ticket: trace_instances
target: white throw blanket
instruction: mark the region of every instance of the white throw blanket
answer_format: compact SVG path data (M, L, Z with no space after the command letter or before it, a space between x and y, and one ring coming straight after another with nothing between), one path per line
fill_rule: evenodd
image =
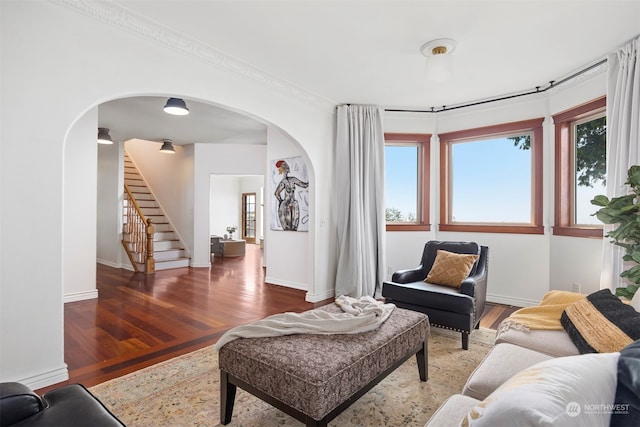
M392 304L386 304L367 296L358 299L346 296L339 296L334 302L344 311L340 313L333 313L322 310L313 310L300 313L289 312L270 316L252 323L233 328L226 332L213 347L218 350L227 343L238 338L251 338L268 337L298 334L352 334L370 331L379 327L389 316L396 306Z

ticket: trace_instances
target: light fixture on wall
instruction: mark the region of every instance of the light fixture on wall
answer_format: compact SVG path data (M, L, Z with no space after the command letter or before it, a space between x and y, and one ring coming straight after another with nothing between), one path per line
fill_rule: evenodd
M164 107L164 111L169 114L176 115L185 115L189 114L189 109L188 109L184 100L180 98L169 98L166 103Z
M109 129L107 128L103 128L99 127L98 129L98 133L97 142L101 144L111 144L114 142L113 141L109 133Z
M165 153L174 154L175 152L173 145L171 140L167 139L163 139L163 144L160 150L160 152Z
M453 58L451 54L455 49L456 45L456 41L446 38L429 41L421 47L421 54L426 57L425 72L428 79L435 82L443 82L451 78L453 71Z

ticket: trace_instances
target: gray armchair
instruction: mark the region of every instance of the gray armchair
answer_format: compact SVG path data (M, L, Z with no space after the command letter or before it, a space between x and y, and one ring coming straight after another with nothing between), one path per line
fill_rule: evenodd
M399 307L421 312L427 314L432 325L462 332L462 348L466 350L468 346L469 335L473 329L479 327L479 322L485 308L487 285L488 259L488 247L479 245L474 242L429 241L425 245L420 265L413 269L404 270L393 273L391 281L383 282L382 295L387 301ZM462 281L459 289L453 287L424 282L432 267L439 249L461 254L475 254L479 256L472 267L467 278Z
M212 236L210 237L211 243L210 242L211 250L211 255L217 255L222 256L223 254L223 249L224 251L223 245L221 241L222 238L219 236Z

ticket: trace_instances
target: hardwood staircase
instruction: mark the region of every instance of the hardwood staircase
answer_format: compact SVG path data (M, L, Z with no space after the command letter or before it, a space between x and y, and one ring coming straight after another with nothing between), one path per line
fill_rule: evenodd
M135 202L146 219L150 219L155 231L153 235L153 258L155 262L155 270L163 270L177 268L188 267L191 259L186 256L186 252L174 229L135 165L125 150L124 161L124 182ZM135 251L135 238L127 226L127 211L130 203L128 195L125 190L124 207L124 222L123 243L126 247L131 261L135 271L145 271L145 259L139 252Z

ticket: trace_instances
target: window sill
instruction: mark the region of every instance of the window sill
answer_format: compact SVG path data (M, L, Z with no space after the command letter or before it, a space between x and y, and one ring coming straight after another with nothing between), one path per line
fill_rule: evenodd
M578 237L585 238L594 238L603 239L603 228L581 227L557 226L552 228L552 234L558 236Z
M430 231L432 227L428 224L386 224L386 231Z
M497 225L475 224L439 224L439 231L470 232L497 233L522 234L544 234L544 227L535 225Z

